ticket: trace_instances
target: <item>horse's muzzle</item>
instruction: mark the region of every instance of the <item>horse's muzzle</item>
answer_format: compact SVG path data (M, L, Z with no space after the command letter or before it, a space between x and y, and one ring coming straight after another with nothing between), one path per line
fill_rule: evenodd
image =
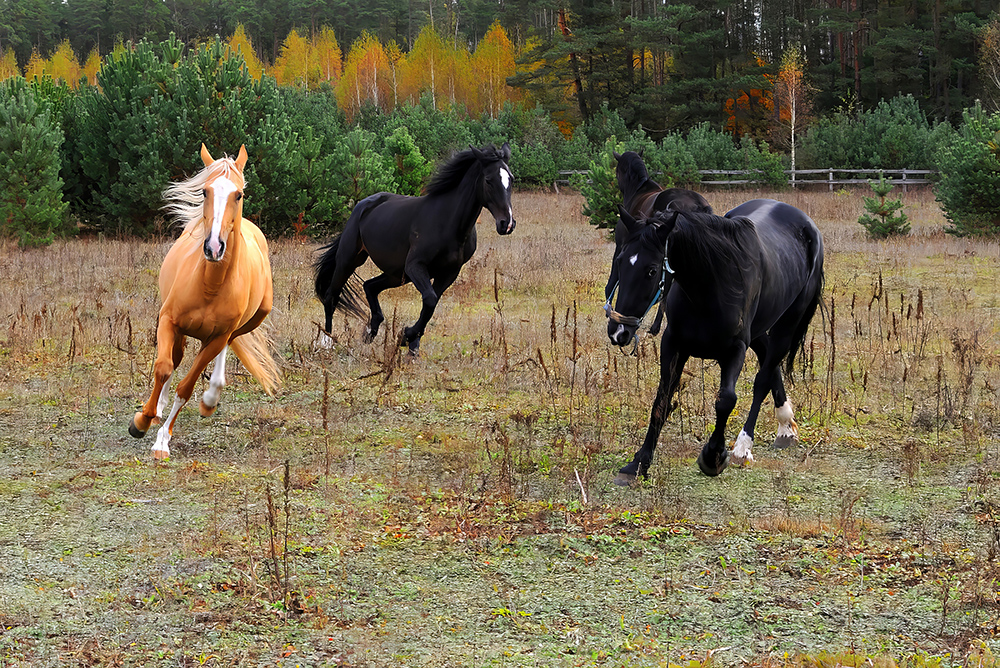
M613 320L609 320L608 325L608 335L611 342L615 345L622 347L630 343L636 335L636 328L631 326L620 323Z
M222 260L224 256L226 248L225 242L220 239L217 252L213 251L209 240L204 241L203 252L206 259L210 262L218 262Z
M512 217L510 220L496 219L496 227L499 235L509 235L515 230L516 222Z

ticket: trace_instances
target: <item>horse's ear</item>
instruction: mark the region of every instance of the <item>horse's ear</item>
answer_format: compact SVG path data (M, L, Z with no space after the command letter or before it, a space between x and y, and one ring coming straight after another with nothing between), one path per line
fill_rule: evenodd
M203 142L202 144L200 153L204 166L210 166L214 161L207 148Z
M500 150L502 156L504 161L505 162L509 163L511 156L511 150L508 142L505 141Z
M479 161L483 160L484 156L483 152L479 149L475 147L470 144L469 146L470 150L473 154Z
M617 162L620 162L622 158L622 155L613 150L613 156Z
M637 152L639 157L642 158L644 152L645 146L641 146Z
M655 222L655 227L657 239L665 245L668 237L675 227L678 215L681 212L674 210L660 212L656 215Z
M248 155L244 143L241 147L235 160L235 164L239 171L242 172L246 163L248 159Z
M619 204L618 207L620 219L628 231L630 235L634 233L638 226L637 220L633 217L623 205Z

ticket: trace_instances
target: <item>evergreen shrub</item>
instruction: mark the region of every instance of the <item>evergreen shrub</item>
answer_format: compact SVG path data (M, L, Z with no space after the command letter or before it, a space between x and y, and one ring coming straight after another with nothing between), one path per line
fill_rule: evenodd
M982 236L1000 234L1000 163L997 146L1000 129L1000 113L987 114L979 104L963 113L963 120L950 142L939 151L938 166L941 173L934 192L950 224L945 231L960 236Z
M0 188L0 237L15 238L22 247L50 244L54 237L70 231L66 204L63 199L59 149L63 139L63 134L50 105L44 98L40 99L21 77L13 77L0 83Z

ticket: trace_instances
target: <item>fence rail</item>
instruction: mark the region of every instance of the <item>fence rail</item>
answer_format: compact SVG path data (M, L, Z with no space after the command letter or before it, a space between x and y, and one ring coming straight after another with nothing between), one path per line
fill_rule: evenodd
M937 171L931 170L893 169L853 169L823 168L825 169L783 170L788 176L788 185L795 187L800 186L827 186L831 192L836 186L866 184L869 179L877 179L880 174L900 185L906 193L907 186L932 184ZM763 182L760 178L753 178L758 174L762 174L761 170L698 170L703 177L698 185L749 185ZM565 170L558 172L557 185L568 185L570 177L575 174L589 174L589 170ZM738 177L736 178L705 178L710 177Z

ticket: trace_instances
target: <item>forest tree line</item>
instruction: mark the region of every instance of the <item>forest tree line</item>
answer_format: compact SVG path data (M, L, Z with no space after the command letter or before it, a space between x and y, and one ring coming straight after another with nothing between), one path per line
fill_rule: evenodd
M838 109L871 109L881 100L911 94L930 119L955 121L979 98L992 105L998 82L989 72L1000 64L999 49L989 30L994 3L971 0L692 0L673 3L651 0L490 0L307 0L219 0L206 3L199 0L1 0L0 5L0 54L9 52L22 72L34 56L46 59L65 43L84 63L93 55L103 59L121 42L161 41L174 33L187 47L243 30L255 58L266 68L276 66L297 39L334 41L345 50L366 39L378 43L389 59L413 51L429 30L447 51L474 53L496 22L510 39L519 66L509 81L531 106L538 104L568 129L588 120L604 105L620 113L630 127L641 126L653 136L703 123L766 139L776 111L770 91L784 54L791 48L802 55L804 78L812 88L810 111L817 117Z

